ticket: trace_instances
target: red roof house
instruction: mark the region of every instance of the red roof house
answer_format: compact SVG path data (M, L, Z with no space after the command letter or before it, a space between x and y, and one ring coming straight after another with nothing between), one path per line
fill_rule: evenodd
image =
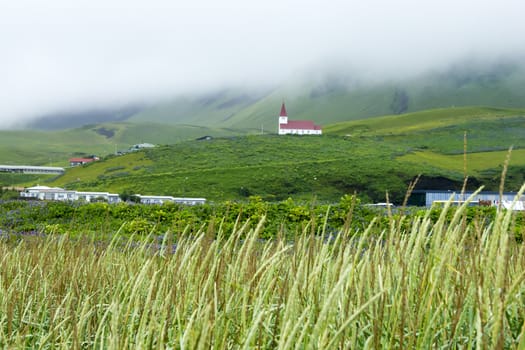
M322 127L314 124L314 122L309 120L288 120L286 108L284 102L282 104L281 111L279 117L279 129L278 134L281 135L289 134L308 135L322 135Z

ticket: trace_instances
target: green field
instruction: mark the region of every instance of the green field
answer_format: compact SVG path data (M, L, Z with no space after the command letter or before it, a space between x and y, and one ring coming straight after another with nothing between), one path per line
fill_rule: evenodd
M96 190L106 190L118 193L127 192L146 194L162 194L180 196L204 197L213 200L241 199L253 195L259 195L268 200L281 200L290 197L333 201L348 193L356 192L370 200L384 201L387 190L392 201L398 203L402 200L409 182L419 174L429 177L442 176L450 179L460 185L463 173L462 156L448 156L430 153L407 154L397 157L402 151L394 152L388 147L378 147L372 142L354 142L338 138L303 139L253 136L236 140L217 140L204 145L194 142L181 144L119 157L113 157L104 161L73 169L49 184L73 189ZM505 152L469 154L470 174L473 186L478 186L486 171L490 170L491 178L482 183L489 189L495 190L499 184L499 177L505 157ZM289 147L288 151L274 152L274 146ZM524 152L519 150L516 154L517 160ZM516 185L522 178L517 178L510 186ZM304 160L303 152L310 156ZM523 161L518 161L516 165L523 165ZM373 147L374 155L369 153ZM520 174L521 167L515 171Z
M490 125L500 122L502 126L511 127L513 122L525 122L525 109L512 109L481 107L457 107L455 108L445 108L428 110L400 115L390 115L358 121L345 122L332 124L326 127L326 131L331 134L364 136L377 135L402 134L414 132L423 132L445 128L458 127L466 129L474 125Z
M403 162L407 162L424 166L432 165L442 169L459 172L463 171L465 164L463 155L447 155L426 151L419 151L399 157L398 159ZM498 168L502 169L509 151L495 151L492 152L469 153L467 156L467 170L470 174L477 175L481 172L490 168ZM525 167L525 149L520 149L511 151L511 156L509 165Z
M252 95L231 89L204 96L187 96L144 110L125 123L108 123L58 131L0 131L0 163L67 166L68 158L93 154L101 156L99 161L66 170L62 176L0 174L0 348L13 349L513 349L525 349L525 214L482 206L418 208L401 206L411 181L421 179L415 188L461 190L466 168L469 189L499 190L502 174L506 190L525 192L525 109L519 109L525 100L525 72L520 66L502 63L482 72L463 67L399 82L366 85L358 76L335 75L283 86ZM10 200L20 195L2 186L29 186L38 184L90 191L200 197L208 198L205 205L185 206L170 203L155 205ZM276 116L284 96L291 119L312 119L325 126L323 136L276 136ZM120 155L114 154L142 141L158 147ZM397 207L384 210L366 203L392 201ZM482 104L503 108L470 107ZM214 136L208 140L195 140L206 135Z

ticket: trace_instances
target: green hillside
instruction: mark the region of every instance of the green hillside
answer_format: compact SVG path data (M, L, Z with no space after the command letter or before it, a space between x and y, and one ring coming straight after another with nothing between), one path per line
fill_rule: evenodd
M415 164L426 166L432 166L458 172L462 172L464 165L464 156L459 154L457 155L446 155L429 151L416 151L399 157L398 160L402 162L409 162ZM467 154L467 170L476 176L482 174L491 167L493 168L502 169L503 165L509 151L495 151L493 152L480 152ZM525 167L525 149L512 150L511 157L511 164L514 166Z
M151 123L127 123L109 123L85 126L80 128L55 131L35 131L29 130L7 131L0 131L0 164L18 164L67 166L70 157L94 154L101 156L112 154L119 150L125 150L134 144L146 142L156 144L171 144L208 135L215 136L230 136L240 134L233 130L186 125L167 125Z
M395 192L404 191L405 184L416 171L400 173L389 178L383 178L383 171L395 172L397 162L391 160L393 150L389 144L378 145L369 140L357 142L339 137L302 137L267 135L258 135L200 141L190 141L108 159L71 170L50 184L69 188L107 190L119 193L127 191L145 194L167 194L179 196L195 196L218 200L245 198L251 195L260 195L269 200L284 199L288 197L311 198L315 196L325 200L332 200L355 190L373 197L382 197L387 189ZM377 181L371 182L372 177Z
M332 124L325 128L325 133L343 136L360 137L370 137L387 142L406 146L414 150L432 150L436 152L452 154L463 153L463 140L465 132L467 133L468 152L494 151L505 150L512 146L516 148L525 147L525 109L510 109L474 107L438 109L400 115L386 116L364 120Z
M326 126L322 137L261 135L218 137L200 141L194 139L178 142L176 132L165 127L161 131L152 125L139 127L125 124L115 124L115 134L108 139L133 140L141 136L149 136L139 141L147 142L152 138L168 137L164 145L143 151L119 156L109 156L89 165L68 169L65 175L55 178L20 179L28 186L37 183L74 189L182 196L206 197L211 200L235 200L257 195L269 200L278 200L290 197L333 201L348 193L356 192L375 201L384 201L386 192L395 203L402 202L408 183L422 173L419 188L460 190L465 166L463 155L465 131L467 136L467 166L470 190L484 184L486 189L497 190L508 147L514 147L507 178L507 189L514 190L524 182L525 168L525 110L472 107L433 110L346 122ZM67 137L100 142L100 126L66 132ZM184 133L211 130L185 127ZM110 141L103 138L106 143L101 145L111 145ZM82 138L85 133L93 138ZM65 144L59 144L63 151Z
M423 175L421 186L438 189L443 188L457 190L461 187L465 165L463 160L464 134L467 130L467 165L470 189L483 185L488 189L497 190L508 147L513 145L515 149L511 159L507 185L515 188L523 182L525 171L525 111L485 108L452 108L428 111L397 116L389 116L327 126L322 137L259 135L215 139L207 141L188 141L119 157L111 157L103 161L70 170L63 176L49 183L69 188L107 190L119 193L127 191L145 194L158 194L205 197L214 200L235 199L258 195L270 200L290 197L334 200L347 193L357 192L376 201L384 200L387 190L392 200L401 202L409 182L419 174Z
M141 121L145 120L158 121L165 123L190 123L200 125L211 125L236 129L263 129L273 132L277 132L277 117L282 101L286 102L290 118L297 119L311 119L319 123L325 124L335 122L393 113L389 105L395 93L395 86L389 84L378 87L362 87L357 90L351 89L341 84L334 87L320 87L313 83L306 83L298 87L294 85L280 87L261 97L255 98L240 94L236 97L232 96L232 92L226 93L209 94L204 97L200 96L178 98L171 101L145 110L131 117L129 121ZM231 101L243 101L235 104Z

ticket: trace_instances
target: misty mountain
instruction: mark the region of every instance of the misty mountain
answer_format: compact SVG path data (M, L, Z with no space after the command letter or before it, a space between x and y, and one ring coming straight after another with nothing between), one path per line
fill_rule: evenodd
M430 71L408 79L370 79L360 72L334 71L329 74L310 74L292 79L284 84L269 89L256 91L252 89L230 88L196 94L179 95L163 102L148 106L133 105L125 108L102 109L73 113L65 113L41 117L32 123L31 127L42 129L66 128L108 121L149 122L173 124L180 124L233 129L264 129L270 132L276 128L276 118L282 101L286 103L290 119L311 119L318 123L323 124L418 111L434 108L457 106L485 106L515 108L525 107L525 65L510 61L502 61L488 65L464 60L442 71Z
M285 100L290 118L299 119L312 119L320 124L368 118L383 115L398 114L436 108L456 106L486 106L516 108L525 107L525 66L510 62L502 62L488 66L463 61L443 71L431 71L413 78L371 82L357 74L338 74L334 73L315 79L298 79L278 87L260 96L251 95L247 92L224 91L213 94L179 98L167 103L157 105L153 108L147 108L129 118L133 121L154 121L166 123L185 123L244 129L265 127L268 131L276 126L276 119L281 103Z
M89 124L95 124L109 122L124 121L140 112L145 107L138 105L129 106L114 108L101 108L95 107L91 109L87 110L54 113L38 117L32 121L26 126L29 128L44 130L57 130L77 127Z
M228 125L227 121L241 111L246 109L264 99L272 91L257 91L238 89L222 89L220 90L199 94L184 95L175 97L173 99L142 110L129 118L129 121L151 121L164 123L187 124L204 126L217 125Z

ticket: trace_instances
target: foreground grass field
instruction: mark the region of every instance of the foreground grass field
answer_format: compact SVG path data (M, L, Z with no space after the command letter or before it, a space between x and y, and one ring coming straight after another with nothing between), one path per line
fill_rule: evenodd
M167 232L159 245L120 241L118 233L112 242L97 242L87 239L73 240L58 236L3 239L0 243L0 346L7 348L176 348L207 349L252 348L270 349L451 348L523 348L525 344L525 271L525 246L516 242L513 212L500 211L492 223L479 216L472 225L465 225L466 208L462 207L451 217L445 208L437 221L431 220L429 211L413 217L392 216L388 230L376 231L372 222L368 229L357 232L346 230L330 235L323 234L323 227L306 226L292 242L281 239L278 231L274 240L260 240L259 235L265 224L264 218L255 226L240 222L226 233L219 223L195 231Z

